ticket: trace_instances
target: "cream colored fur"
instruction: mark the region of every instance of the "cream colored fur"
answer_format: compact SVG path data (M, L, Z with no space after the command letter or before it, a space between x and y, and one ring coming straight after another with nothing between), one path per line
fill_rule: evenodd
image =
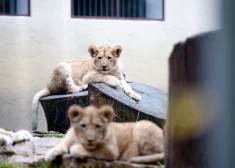
M13 145L11 144L26 140L30 140L32 139L32 135L27 131L26 130L22 130L15 132L6 131L6 130L0 128L0 146L5 145Z
M84 108L82 108L76 105L69 107L68 116L70 120L71 126L63 140L46 154L45 158L48 162L52 162L57 156L66 153L71 153L73 156L81 158L88 158L90 157L109 161L120 160L138 163L150 163L155 162L164 158L164 151L163 132L158 126L151 122L144 120L136 122L120 123L111 122L113 118L113 110L111 106L106 105L98 109L98 108L91 106Z
M42 97L53 94L68 93L73 93L81 91L86 90L88 86L88 84L92 83L101 82L105 83L112 87L121 87L128 96L137 101L140 101L141 97L135 92L131 88L124 78L119 57L123 49L119 46L112 48L106 45L98 48L94 47L96 46L91 45L88 50L92 58L92 61L64 63L64 62L58 64L52 73L49 79L46 87L35 95L33 99L32 106L32 114L33 118L32 123L32 129L36 130L37 128L38 108L39 100Z

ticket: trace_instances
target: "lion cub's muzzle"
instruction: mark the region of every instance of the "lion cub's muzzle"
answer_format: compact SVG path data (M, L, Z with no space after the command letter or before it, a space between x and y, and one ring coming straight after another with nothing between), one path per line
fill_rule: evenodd
M85 145L84 145L86 149L91 150L95 149L96 147L97 149L96 143L95 145L94 141L91 142L87 141L89 142Z
M102 66L101 74L102 73L107 73L111 70L107 69L107 66Z

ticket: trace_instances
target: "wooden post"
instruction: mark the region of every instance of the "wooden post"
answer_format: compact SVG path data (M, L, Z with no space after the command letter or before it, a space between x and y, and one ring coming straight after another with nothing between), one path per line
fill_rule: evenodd
M216 39L218 32L212 32L199 35L188 39L183 43L179 43L175 45L169 60L169 108L167 122L165 130L165 158L166 168L207 168L207 152L205 147L206 139L209 135L212 127L212 117L208 117L206 102L209 102L207 97L211 96L209 91L211 84L207 72L209 64L208 59L214 56L209 51L218 47L212 43ZM207 48L204 46L210 46Z
M42 98L40 100L42 106L46 117L48 131L54 131L62 133L66 133L68 129L70 126L69 120L67 117L67 111L70 105L75 104L77 104L83 107L85 107L89 105L89 99L87 90L82 92L78 92L73 94L61 95L53 95Z
M106 84L100 83L89 85L88 90L89 95L90 99L90 105L93 105L99 107L102 105L107 104L112 105L115 111L115 116L114 121L119 122L135 122L139 120L143 120L144 119L152 121L162 128L165 122L167 110L167 98L168 100L167 94L157 89L150 86L134 82L130 84L131 88L143 97L139 103L135 101L129 97L121 90L112 88Z
M93 105L98 107L104 104L108 104L114 106L116 116L114 121L121 122L133 122L144 119L152 121L161 127L163 127L166 118L167 108L167 94L157 89L150 86L138 83L132 83L130 84L136 92L142 95L142 99L139 103L135 101L129 97L121 90L112 88L104 83L99 83L89 85L88 91L80 92L72 94L60 95L53 95L45 97L40 99L47 121L48 131L55 131L65 133L68 129L70 125L66 113L70 105L75 104L85 107L89 105Z

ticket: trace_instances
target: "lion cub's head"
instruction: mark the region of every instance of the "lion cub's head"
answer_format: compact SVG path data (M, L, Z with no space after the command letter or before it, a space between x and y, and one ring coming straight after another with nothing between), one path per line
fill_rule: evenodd
M108 73L113 70L117 68L118 64L118 59L122 51L122 50L121 46L117 46L113 48L112 48L109 46L105 45L98 48L93 45L89 46L88 50L90 54L93 59L93 64L94 68L95 68L102 73Z
M101 107L102 108L98 108L91 106L89 106L85 108L83 108L77 105L74 105L69 108L68 112L68 116L70 120L71 126L72 127L74 128L76 135L85 148L89 150L95 149L98 145L99 146L103 145L108 134L108 126L111 121L112 121L113 117L113 108L110 106L106 105Z

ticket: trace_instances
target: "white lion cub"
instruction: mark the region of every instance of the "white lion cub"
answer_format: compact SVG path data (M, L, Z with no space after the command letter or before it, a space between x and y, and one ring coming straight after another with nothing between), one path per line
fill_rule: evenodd
M141 97L140 95L133 91L129 84L125 81L122 70L121 65L119 58L122 51L121 46L117 46L113 48L106 45L98 48L94 47L96 46L91 45L88 50L92 59L91 61L79 62L73 62L69 63L63 62L58 64L52 73L48 81L47 85L44 89L40 91L34 96L32 104L32 113L33 117L32 126L32 130L36 130L37 128L38 107L39 99L42 97L53 94L65 93L65 92L69 93L73 93L81 91L86 90L88 86L88 84L92 83L101 82L105 83L112 87L121 87L128 96L137 101L140 101Z

